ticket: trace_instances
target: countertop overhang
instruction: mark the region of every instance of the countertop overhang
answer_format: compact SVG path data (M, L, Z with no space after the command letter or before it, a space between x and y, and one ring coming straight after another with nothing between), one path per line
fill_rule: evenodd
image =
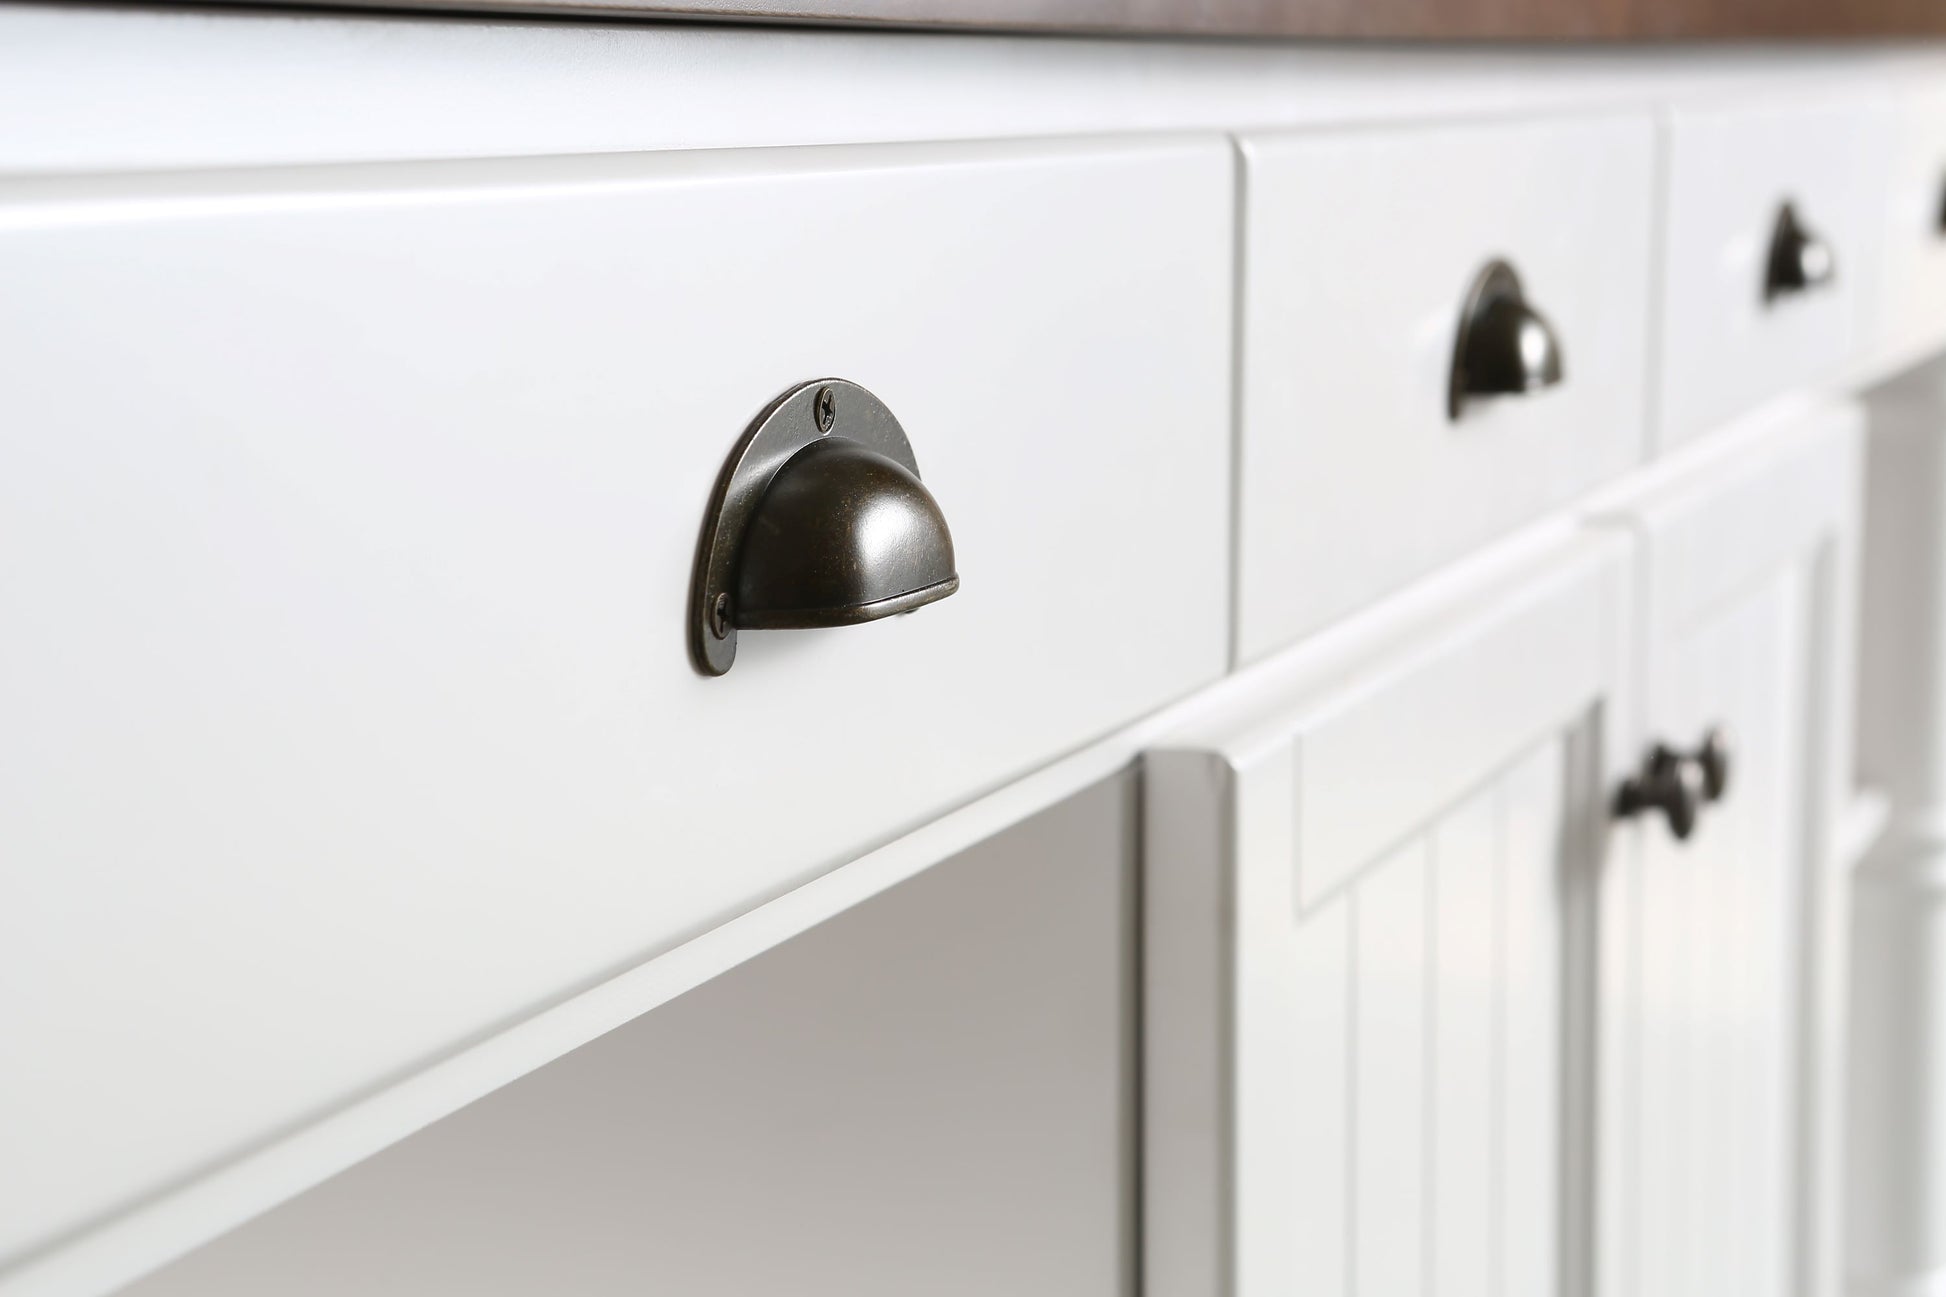
M1946 35L1946 0L368 0L339 0L339 4L395 10L719 21L1023 33L1384 41L1531 42L1824 41Z

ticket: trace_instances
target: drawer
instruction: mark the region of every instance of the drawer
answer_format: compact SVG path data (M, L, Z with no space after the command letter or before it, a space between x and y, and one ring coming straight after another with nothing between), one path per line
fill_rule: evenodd
M1654 159L1653 124L1645 117L1604 116L1539 125L1476 125L1331 134L1256 135L1246 138L1238 655L1251 661L1637 463L1643 450ZM1558 384L1517 395L1466 397L1455 418L1450 402L1458 336L1469 295L1484 268L1498 259L1513 267L1528 305L1552 331L1563 364Z
M1834 374L1859 347L1876 271L1872 256L1880 218L1889 105L1876 94L1848 91L1794 95L1790 101L1682 108L1668 120L1668 208L1663 271L1658 440L1662 449L1682 443L1770 397ZM1794 246L1808 282L1796 284L1772 271L1773 255L1788 266ZM1797 233L1782 229L1787 207Z
M1896 102L1881 239L1878 308L1881 327L1874 343L1888 353L1908 356L1933 349L1946 340L1946 83L1913 87Z
M0 553L0 767L0 1039L0 1261L677 943L1221 674L1226 660L1233 153L1211 138L562 158L17 185L0 208ZM719 473L752 416L792 385L827 374L868 388L901 423L955 542L960 591L913 614L840 629L745 631L733 670L711 678L692 666L689 613L700 526Z

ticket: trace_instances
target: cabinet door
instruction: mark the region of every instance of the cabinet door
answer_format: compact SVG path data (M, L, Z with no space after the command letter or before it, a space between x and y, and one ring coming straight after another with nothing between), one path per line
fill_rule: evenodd
M1249 674L1147 761L1145 791L1145 1291L1156 1297L1283 1297L1294 1292L1389 1297L1427 1293L1546 1297L1584 1287L1591 1042L1576 1033L1589 1019L1607 761L1630 711L1620 696L1630 597L1626 543L1616 536L1559 534L1520 557L1447 578Z
M1643 547L1642 690L1646 743L1691 750L1711 730L1728 737L1728 780L1716 800L1703 788L1693 832L1680 840L1667 817L1647 812L1621 828L1613 867L1635 917L1613 931L1604 1016L1612 1093L1603 1154L1603 1293L1656 1297L1830 1292L1833 1281L1828 1194L1842 1179L1835 1152L1843 926L1830 846L1837 796L1849 771L1843 711L1858 473L1856 415L1841 408L1736 439L1613 515L1640 535Z

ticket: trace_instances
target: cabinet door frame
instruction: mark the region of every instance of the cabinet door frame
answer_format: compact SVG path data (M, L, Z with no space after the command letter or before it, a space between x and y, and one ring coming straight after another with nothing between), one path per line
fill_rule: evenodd
M1602 866L1609 770L1635 743L1628 657L1635 592L1627 542L1565 525L1468 562L1241 677L1204 711L1144 757L1144 1275L1150 1297L1263 1297L1304 1286L1325 1292L1353 1247L1350 1227L1338 1228L1340 1258L1303 1255L1294 1223L1349 1209L1326 1190L1307 1196L1290 1171L1302 1155L1292 1081L1307 1064L1293 1046L1303 971L1288 964L1298 912L1323 901L1399 838L1428 824L1489 776L1549 736L1565 735L1570 787L1562 846L1586 867L1567 870L1563 941L1587 955L1565 961L1560 1184L1571 1188L1561 1213L1556 1292L1586 1292L1593 1203L1573 1187L1592 1184L1593 1112L1593 926L1609 876Z

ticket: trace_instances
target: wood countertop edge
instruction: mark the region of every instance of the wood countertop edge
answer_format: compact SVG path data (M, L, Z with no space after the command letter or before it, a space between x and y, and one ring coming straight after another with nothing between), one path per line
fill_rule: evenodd
M781 0L765 4L745 0L396 0L224 0L220 7L333 8L495 16L661 20L1018 34L1427 43L1689 43L1881 40L1946 35L1946 0Z

